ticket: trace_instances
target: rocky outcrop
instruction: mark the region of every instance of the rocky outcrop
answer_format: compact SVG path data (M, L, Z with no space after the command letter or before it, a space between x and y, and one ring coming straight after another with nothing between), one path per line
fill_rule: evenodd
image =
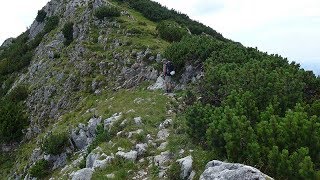
M178 164L179 163L181 167L181 171L180 178L183 179L193 179L194 173L192 173L192 165L193 163L192 156L187 156L187 157L180 159L177 160Z
M207 164L204 172L200 175L200 180L211 180L213 179L230 180L240 179L245 180L272 180L272 178L264 174L257 169L250 166L242 165L244 164L239 164L227 163L215 160L208 163Z
M88 146L88 145L92 143L93 139L96 135L96 131L97 127L101 122L102 118L100 117L98 118L94 118L90 119L88 125L86 126L83 124L79 124L78 127L73 130L72 129L71 137L72 141L77 149L81 150Z
M70 176L72 179L73 180L91 180L92 175L93 173L93 169L89 168L85 168L83 169L82 169L72 173Z
M136 151L131 150L130 152L124 152L120 151L116 153L116 157L117 156L121 158L123 158L130 161L136 161L136 160L138 156L138 152Z
M86 161L86 168L94 168L92 169L100 168L104 168L109 164L111 163L114 158L115 158L113 154L110 156L105 155L107 154L102 153L102 150L99 146L88 155Z

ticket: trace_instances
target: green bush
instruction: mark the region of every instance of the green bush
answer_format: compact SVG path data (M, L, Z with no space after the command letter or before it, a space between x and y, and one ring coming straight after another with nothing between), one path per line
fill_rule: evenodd
M48 33L57 27L59 23L59 17L57 16L52 16L48 18L45 25L44 30L45 35L47 33Z
M198 64L205 61L206 59L210 57L211 53L215 50L216 50L221 46L222 42L216 40L211 37L203 36L184 36L180 42L177 42L172 44L165 50L164 55L166 58L171 60L174 64L176 68L178 73L181 73L186 63L197 64Z
M183 36L184 36L188 34L188 32L186 28L182 27L177 23L173 21L163 21L158 24L156 29L157 29L161 38L170 42L177 42L181 40Z
M94 13L94 14L98 19L102 20L106 17L119 17L121 14L119 9L115 7L111 6L105 6L98 8Z
M42 23L40 22L44 22L45 19L47 14L44 10L39 10L36 18L36 21Z
M0 143L5 143L16 142L20 141L23 135L22 129L23 131L27 125L27 118L22 105L17 103L10 100L0 100Z
M65 24L62 30L62 32L66 40L65 39L64 43L67 47L73 40L73 24L74 26L73 22L69 22Z
M29 172L31 177L35 177L41 179L45 178L50 172L50 166L49 162L43 159L38 161L29 169Z
M42 145L42 149L45 153L54 155L58 155L65 151L65 148L69 146L69 144L68 133L63 133L59 134L52 134L45 138L43 143Z
M27 43L28 39L28 31L26 31L26 32L17 37L11 45L0 54L0 75L6 76L4 75L10 74L16 71L18 71L27 66L28 66L31 60L33 55L33 51L30 48Z
M10 93L7 98L13 102L17 102L15 103L26 100L28 96L28 89L27 87L23 85L18 85L20 86L15 87Z

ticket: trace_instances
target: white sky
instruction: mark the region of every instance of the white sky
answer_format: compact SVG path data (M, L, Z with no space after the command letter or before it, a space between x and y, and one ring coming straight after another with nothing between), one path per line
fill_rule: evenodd
M289 60L299 62L307 69L311 68L319 73L320 69L320 0L238 0L174 0L154 0L168 7L189 15L190 18L197 20L211 27L222 34L226 38L242 43L246 46L257 47L263 51L267 51L269 54L276 53L288 58ZM27 29L35 18L38 10L42 8L49 0L0 0L0 45L7 37L14 37L20 34Z

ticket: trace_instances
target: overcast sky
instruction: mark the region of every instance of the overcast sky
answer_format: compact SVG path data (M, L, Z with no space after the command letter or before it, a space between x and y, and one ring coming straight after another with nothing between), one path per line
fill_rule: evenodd
M210 26L227 38L235 41L240 42L246 46L257 47L262 51L267 51L269 54L276 53L288 58L289 60L299 62L307 69L312 69L319 73L320 67L320 0L238 0L174 0L155 0L166 6L177 10L188 15L192 18ZM14 37L18 35L29 27L36 16L38 10L42 8L49 0L0 0L0 45L7 37Z

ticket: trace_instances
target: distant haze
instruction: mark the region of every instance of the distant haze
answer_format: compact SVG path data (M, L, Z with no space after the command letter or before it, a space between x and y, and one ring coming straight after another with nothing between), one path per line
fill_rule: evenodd
M294 61L300 63L302 67L308 70L313 70L316 74L320 75L320 47L320 0L306 0L302 1L298 0L243 0L239 1L229 0L187 0L155 0L166 6L177 10L190 16L190 18L197 20L213 28L227 38L241 43L246 46L255 47L262 51L272 54L278 54L284 57L288 57L289 61ZM7 38L17 36L27 29L35 18L37 13L49 0L34 0L30 1L18 0L0 0L0 45Z

